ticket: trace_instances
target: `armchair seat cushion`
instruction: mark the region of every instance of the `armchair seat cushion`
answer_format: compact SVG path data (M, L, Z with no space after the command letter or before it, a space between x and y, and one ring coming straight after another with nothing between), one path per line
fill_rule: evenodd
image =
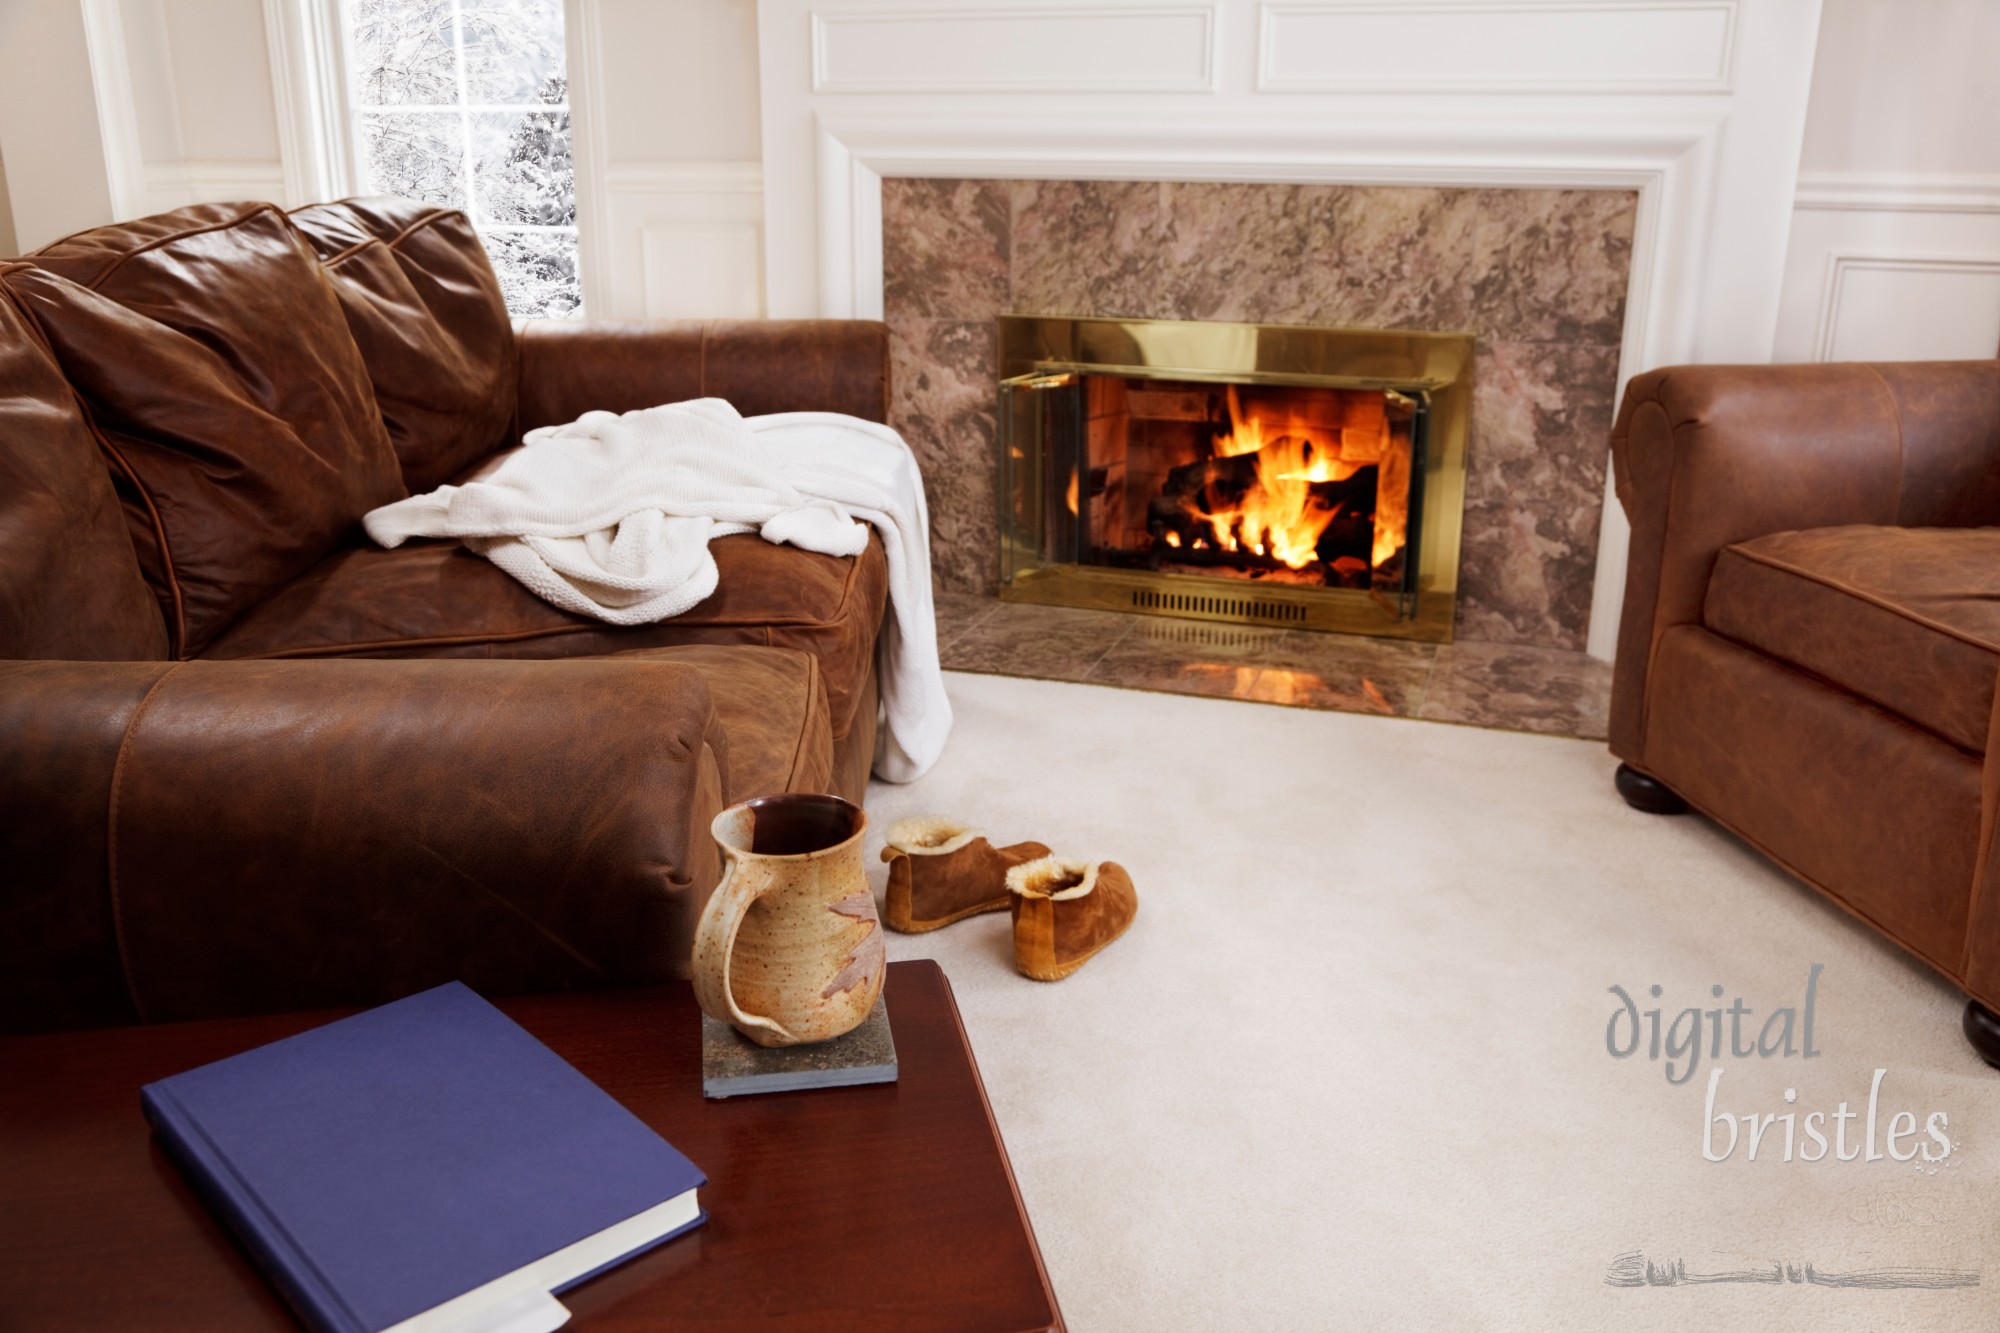
M1704 624L1714 632L1837 685L1977 755L1985 753L2000 663L2000 528L1908 528L1855 525L1772 534L1729 546L1718 555L1703 607Z
M647 625L617 626L563 612L531 593L487 560L452 542L413 542L389 551L369 546L339 550L242 616L202 654L207 658L432 657L533 658L604 656L631 650L694 644L748 644L795 648L814 655L823 681L833 739L845 738L867 686L887 595L887 561L878 538L857 558L837 558L773 544L748 534L720 538L710 544L721 576L713 595L679 617Z

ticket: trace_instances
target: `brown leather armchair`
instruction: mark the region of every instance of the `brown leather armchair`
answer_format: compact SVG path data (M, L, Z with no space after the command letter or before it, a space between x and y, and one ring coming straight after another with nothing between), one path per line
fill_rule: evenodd
M483 250L462 214L401 200L358 200L283 213L270 205L207 205L84 233L0 266L0 1031L373 1003L457 977L495 993L684 976L695 918L720 872L707 824L728 802L778 790L829 790L861 798L878 728L874 650L886 603L886 560L879 544L839 560L738 535L713 542L720 588L678 619L628 629L559 612L454 542L375 548L357 530L367 508L462 477L534 426L712 394L750 414L812 409L886 418L887 331L879 322L511 323Z
M1964 1030L1987 1062L2000 1065L2000 877L2000 712L2000 362L1668 368L1633 379L1612 436L1619 495L1633 530L1614 681L1610 738L1621 792L1633 807L1662 814L1693 806L1951 980L1969 996Z

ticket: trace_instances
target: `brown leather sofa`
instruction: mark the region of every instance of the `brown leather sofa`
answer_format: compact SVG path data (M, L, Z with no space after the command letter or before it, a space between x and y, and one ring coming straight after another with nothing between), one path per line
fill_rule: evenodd
M2000 362L1670 368L1631 381L1612 436L1619 495L1633 529L1616 664L1610 735L1621 793L1637 808L1666 814L1690 804L1950 979L1969 996L1964 1030L1985 1059L2000 1062L2000 856L2000 711Z
M560 612L453 542L374 548L357 527L367 509L463 475L537 425L713 394L750 414L811 408L884 420L888 386L886 330L866 321L667 324L510 323L485 254L462 214L380 198L283 212L269 205L208 205L79 234L0 267L0 859L0 1030L26 1030L375 1002L455 977L491 992L633 982L684 974L695 916L720 873L707 824L730 801L783 789L863 793L877 733L876 643L888 586L882 547L840 560L737 535L714 542L720 589L676 620L624 629Z

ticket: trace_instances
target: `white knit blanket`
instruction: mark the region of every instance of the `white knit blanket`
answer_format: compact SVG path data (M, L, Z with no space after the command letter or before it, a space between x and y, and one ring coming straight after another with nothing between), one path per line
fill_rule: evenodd
M910 782L929 769L941 752L953 721L939 666L932 600L925 496L915 460L900 436L883 425L833 413L787 413L744 419L724 400L708 398L625 413L591 412L571 424L530 431L519 449L477 480L412 497L374 510L363 519L368 535L387 548L414 537L456 537L556 607L616 624L649 623L682 614L715 591L719 572L707 544L715 537L756 531L765 539L839 557L861 554L871 525L880 533L888 559L891 613L878 646L885 723L875 758L875 774L889 781Z

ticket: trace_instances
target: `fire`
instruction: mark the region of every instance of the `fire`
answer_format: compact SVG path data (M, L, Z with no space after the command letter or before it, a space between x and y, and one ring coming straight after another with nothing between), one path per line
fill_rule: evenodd
M1076 473L1072 473L1069 479L1065 495L1065 502L1069 513L1073 516L1078 515L1079 479Z
M1293 407L1277 408L1259 403L1246 412L1234 385L1227 390L1232 430L1214 441L1214 456L1222 458L1256 454L1257 485L1231 505L1211 491L1205 496L1206 520L1220 549L1264 555L1297 570L1316 562L1319 539L1342 510L1339 505L1324 509L1314 502L1312 483L1346 481L1370 465L1378 467L1371 564L1381 566L1401 551L1406 542L1409 459L1407 436L1393 433L1379 455L1358 459L1344 458L1341 430L1313 422Z
M1410 482L1410 454L1407 436L1395 435L1379 462L1372 556L1372 564L1379 567L1403 549L1407 540L1408 501Z

